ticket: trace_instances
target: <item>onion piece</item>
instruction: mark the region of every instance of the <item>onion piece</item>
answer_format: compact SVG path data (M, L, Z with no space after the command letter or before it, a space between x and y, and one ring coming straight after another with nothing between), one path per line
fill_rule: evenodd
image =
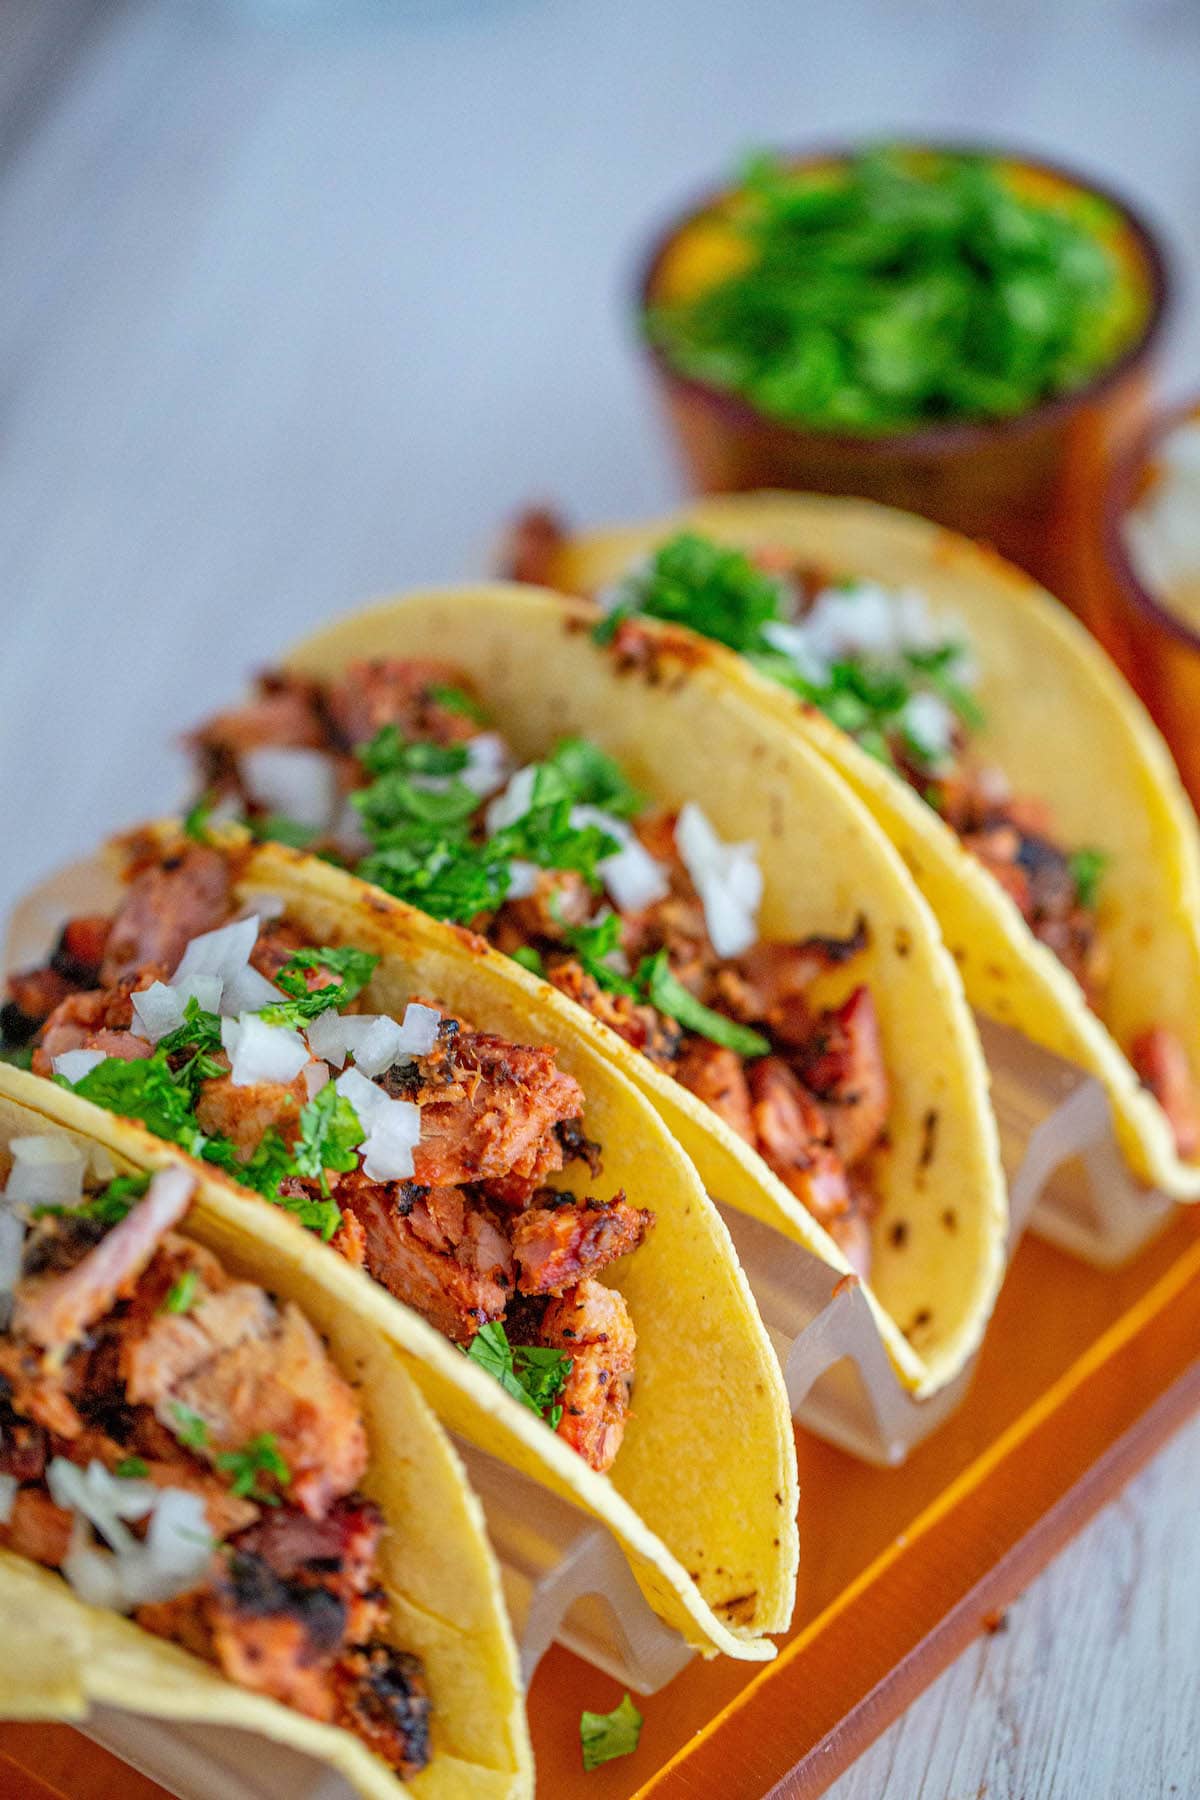
M0 1524L7 1524L11 1518L19 1483L15 1475L5 1474L0 1474Z
M3 1196L8 1205L38 1205L75 1206L82 1200L85 1165L84 1154L68 1138L42 1135L18 1137L10 1140L9 1148L13 1159L12 1166Z
M947 703L934 693L922 691L912 694L906 702L901 713L901 723L903 731L925 760L936 767L947 759L953 747L955 724L955 715Z
M410 1178L413 1173L413 1151L420 1138L420 1109L415 1103L391 1098L356 1069L348 1069L337 1079L337 1088L350 1102L366 1135L362 1148L364 1173L372 1180L387 1182Z
M55 1502L75 1510L76 1521L62 1573L85 1602L125 1613L138 1605L169 1600L201 1583L207 1572L214 1546L202 1497L192 1491L115 1478L97 1461L85 1473L62 1457L53 1459L47 1476ZM119 1539L110 1553L92 1547L87 1521ZM146 1538L139 1542L119 1521L149 1516ZM120 1490L131 1490L127 1498Z
M106 1060L104 1052L97 1050L78 1049L61 1053L52 1059L53 1073L62 1077L74 1085L93 1069Z
M222 1019L221 1042L231 1060L231 1080L234 1086L249 1086L261 1083L288 1084L296 1078L310 1059L310 1049L299 1032L288 1027L270 1025L255 1013L243 1013L236 1019Z
M281 815L303 827L319 833L330 829L338 806L337 776L332 756L313 748L264 746L242 752L238 759L240 776L246 790L267 812Z
M224 984L220 975L196 974L185 977L180 983L168 985L156 980L147 988L131 994L134 1017L131 1032L155 1044L184 1024L186 1006L193 997L202 1010L215 1013L220 1009Z
M307 1097L310 1102L327 1085L331 1077L329 1068L325 1061L309 1060L304 1069L303 1074Z
M410 1002L406 1008L400 1031L400 1050L407 1055L417 1057L431 1054L437 1043L442 1022L442 1014L435 1008L416 1002Z
M537 891L540 876L542 872L537 865L521 859L514 859L508 863L509 881L507 900L518 900L530 897Z
M123 1522L144 1519L154 1507L159 1491L154 1484L141 1480L125 1480L112 1475L100 1460L92 1460L85 1470L65 1457L55 1455L46 1469L46 1479L52 1500L59 1507L82 1515L115 1551L129 1550L137 1541Z
M284 1001L287 996L251 965L247 964L234 979L226 984L221 1003L220 1011L227 1016L235 1016L244 1012L257 1012L270 1005Z
M11 1319L15 1289L21 1278L25 1232L24 1220L19 1213L4 1206L0 1211L0 1329L6 1329Z
M597 863L597 870L611 899L619 911L639 911L666 897L669 892L669 880L664 866L648 852L629 824L591 805L584 804L571 807L570 823L578 828L592 825L615 839L620 847L617 852Z
M742 954L754 944L757 936L757 913L762 897L763 881L753 843L725 844L717 835L703 811L691 801L680 810L675 829L676 845L703 904L707 930L715 951L723 958Z
M258 912L211 931L198 935L190 941L181 960L171 978L171 986L179 987L191 977L198 975L220 976L227 988L247 967L260 930L260 918Z
M513 774L503 791L488 807L485 816L486 828L489 834L493 834L517 821L531 810L539 766L535 764L522 767Z

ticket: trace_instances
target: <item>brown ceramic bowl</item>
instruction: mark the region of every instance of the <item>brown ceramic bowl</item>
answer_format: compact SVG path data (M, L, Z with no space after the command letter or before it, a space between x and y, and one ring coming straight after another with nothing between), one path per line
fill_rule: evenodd
M1075 550L1114 459L1145 425L1148 413L1149 377L1167 306L1167 266L1159 242L1131 207L1102 186L1039 160L976 147L997 162L1008 179L1034 195L1084 194L1107 201L1114 220L1111 241L1143 301L1140 327L1126 350L1087 385L1010 419L932 425L889 434L834 433L770 419L739 395L680 373L641 330L656 385L692 485L701 494L778 487L865 497L910 510L991 543L1074 604L1081 599ZM653 243L638 286L639 327L649 306L679 291L696 290L721 270L722 245L731 242L726 219L736 191L728 187L711 191L671 222ZM841 149L792 156L792 167L815 169L846 161L849 151ZM962 151L961 145L926 145L914 149Z
M1200 398L1159 417L1126 452L1113 471L1087 549L1087 620L1145 702L1167 740L1194 803L1200 811L1200 634L1139 576L1128 549L1123 527L1126 516L1150 479L1158 445L1172 428L1190 418L1200 418Z

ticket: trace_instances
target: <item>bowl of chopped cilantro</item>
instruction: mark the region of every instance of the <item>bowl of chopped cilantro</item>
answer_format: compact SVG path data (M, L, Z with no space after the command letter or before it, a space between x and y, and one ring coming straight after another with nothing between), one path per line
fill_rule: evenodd
M1149 369L1167 302L1164 257L1154 237L1130 207L1103 188L1039 161L997 152L933 146L889 145L801 157L755 156L733 182L692 207L655 241L639 290L639 325L692 480L706 492L779 486L866 497L905 507L992 542L1051 583L1070 573L1073 542L1114 447L1140 428L1147 412Z

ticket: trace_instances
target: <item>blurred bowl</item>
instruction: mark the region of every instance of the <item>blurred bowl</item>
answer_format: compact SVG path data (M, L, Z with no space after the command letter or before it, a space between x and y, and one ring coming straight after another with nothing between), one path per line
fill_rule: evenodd
M736 393L679 372L661 347L649 341L644 323L648 307L703 290L728 271L734 242L728 216L738 197L735 185L709 191L655 238L637 287L639 329L659 394L690 481L702 493L781 487L860 496L913 511L992 544L1074 605L1082 599L1075 551L1116 456L1145 427L1151 374L1168 302L1167 262L1161 245L1134 208L1105 187L1040 160L978 146L904 145L905 151L967 152L993 159L1005 179L1032 198L1093 197L1110 209L1111 225L1099 236L1110 243L1141 301L1141 325L1126 349L1087 384L1008 419L940 423L876 435L829 431L772 419ZM854 151L841 148L787 157L789 167L817 172L846 162Z
M1200 418L1199 397L1159 417L1123 455L1111 473L1086 558L1088 601L1086 619L1147 705L1168 742L1194 804L1200 811L1200 634L1136 568L1124 527L1131 508L1146 490L1162 439L1179 424Z

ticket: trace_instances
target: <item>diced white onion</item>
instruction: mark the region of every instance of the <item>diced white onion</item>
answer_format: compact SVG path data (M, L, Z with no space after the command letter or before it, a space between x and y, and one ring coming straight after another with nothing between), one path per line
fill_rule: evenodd
M521 859L514 859L508 863L509 876L508 899L518 900L530 897L537 891L541 871L537 865Z
M25 1225L20 1213L4 1206L0 1211L0 1330L8 1327L12 1312L14 1291L21 1277Z
M757 935L757 912L761 903L763 884L754 843L725 844L720 840L703 811L691 801L680 810L674 836L681 856L704 907L706 928L718 957L741 955L755 943Z
M308 829L323 833L330 828L338 807L337 775L333 758L326 753L312 748L267 746L242 752L238 760L243 786L256 802L269 812L281 815Z
M108 1475L101 1464L93 1463L87 1473L87 1500L96 1510L102 1484L91 1480L98 1469L112 1489L150 1490L147 1504L113 1495L105 1507L109 1527L115 1525L121 1541L111 1552L92 1548L84 1520L96 1521L86 1505L78 1504L79 1487L60 1473L58 1480L65 1497L57 1502L76 1510L76 1525L62 1571L80 1598L89 1604L127 1613L139 1605L166 1601L200 1584L207 1572L214 1546L201 1495L188 1490L122 1480ZM136 1518L150 1516L145 1540L139 1542L117 1522L122 1518ZM56 1458L47 1476L64 1465L66 1459ZM138 1503L140 1511L125 1510Z
M310 1102L330 1081L330 1069L324 1061L310 1060L305 1066L303 1073L307 1097Z
M368 1045L368 1059L373 1060L391 1047L393 1054L376 1069L366 1070L370 1074L375 1074L390 1066L399 1053L400 1026L393 1020L380 1015L344 1015L331 1008L312 1022L308 1029L309 1044L314 1053L340 1069L344 1066L348 1055L353 1055L357 1064L362 1067L361 1052Z
M639 911L666 897L669 892L669 882L666 870L646 849L629 824L593 806L584 804L571 808L570 821L576 828L593 825L616 840L620 847L619 851L597 863L597 870L613 903L621 911Z
M919 692L910 696L904 706L901 716L902 728L909 739L926 760L935 765L943 762L952 750L956 718L949 706L937 695L927 692Z
M248 963L232 980L226 983L222 997L220 1011L227 1016L235 1016L240 1013L258 1011L267 1006L285 1000L285 994Z
M1154 455L1155 475L1142 498L1124 519L1124 535L1135 569L1147 587L1169 595L1172 590L1200 582L1200 421L1192 420L1180 424L1163 438Z
M955 645L954 676L963 685L972 685L978 679L968 651L968 634L961 622L945 615L935 617L924 594L913 588L890 590L870 580L821 589L804 618L794 623L775 621L764 624L763 635L773 648L790 659L803 679L815 684L825 682L834 663L864 659L884 665L900 663L906 654Z
M354 1050L355 1066L370 1078L381 1075L405 1055L402 1044L403 1033L400 1024L384 1014L368 1019L368 1029L362 1036Z
M79 1081L88 1073L106 1059L104 1053L98 1050L78 1049L61 1053L52 1059L52 1067L54 1074L61 1076L73 1085Z
M538 772L538 765L527 765L514 773L502 792L490 803L485 815L486 828L489 834L493 834L522 818L531 809Z
M512 761L507 745L498 733L486 732L478 734L467 743L467 763L457 778L482 800L505 786L511 769Z
M431 1054L437 1043L443 1015L436 1009L413 1001L406 1008L400 1032L400 1051L405 1055L419 1057Z
M238 1019L223 1019L221 1029L222 1045L231 1058L231 1079L234 1086L247 1086L262 1082L286 1084L294 1080L310 1059L310 1049L299 1032L288 1027L270 1025L254 1013L242 1013Z
M412 1152L420 1138L420 1109L415 1103L392 1098L353 1067L345 1071L337 1080L337 1088L350 1102L366 1135L362 1148L364 1173L372 1180L389 1181L410 1178L413 1173Z
M257 912L192 939L171 978L171 986L180 987L190 978L199 975L220 976L225 986L227 999L230 986L247 967L259 933L260 917Z
M11 1139L9 1147L13 1160L3 1199L10 1205L40 1205L71 1206L79 1203L82 1198L85 1164L84 1154L65 1136L24 1136Z
M801 677L814 685L820 685L827 679L829 672L828 665L821 661L810 642L804 626L777 621L768 621L762 627L763 635L771 647L790 660Z
M120 1551L130 1549L137 1541L124 1522L144 1519L154 1507L159 1491L153 1484L140 1480L125 1480L112 1475L100 1461L92 1460L85 1470L65 1457L57 1456L49 1462L46 1473L47 1484L53 1502L61 1508L73 1511L85 1517L112 1548Z
M0 1474L0 1524L7 1524L11 1518L19 1483L16 1476L9 1474Z

